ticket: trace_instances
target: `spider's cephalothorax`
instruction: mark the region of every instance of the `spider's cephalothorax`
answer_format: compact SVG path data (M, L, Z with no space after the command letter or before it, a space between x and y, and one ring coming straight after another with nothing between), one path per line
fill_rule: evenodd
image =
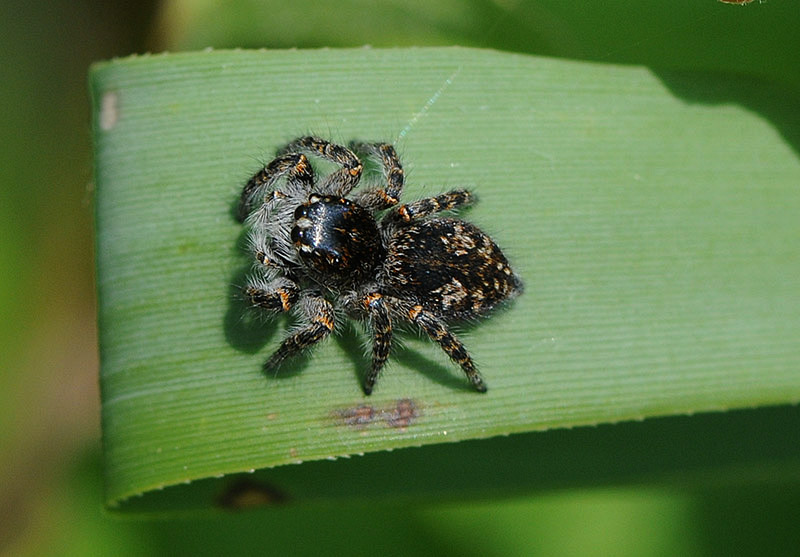
M321 283L357 284L373 275L378 266L385 257L385 252L379 233L378 225L371 213L359 205L341 197L313 194L294 211L294 224L290 237L298 253L309 269Z
M333 331L335 308L342 307L350 316L367 321L372 338L372 366L364 380L364 392L370 394L380 371L389 356L394 322L409 322L419 327L461 367L477 391L485 392L486 386L463 345L448 328L447 322L478 317L522 291L522 284L512 271L503 253L490 237L469 222L430 215L463 207L475 200L469 191L459 190L397 206L404 183L403 170L394 148L386 143L353 143L348 148L314 137L302 137L290 143L243 187L237 217L249 227L249 245L255 260L254 271L243 291L250 305L277 313L297 309L303 322L302 327L286 338L264 366L269 369L328 336ZM364 167L355 152L375 160L382 169L384 182L346 197L358 183ZM306 156L311 155L339 164L340 168L318 181Z

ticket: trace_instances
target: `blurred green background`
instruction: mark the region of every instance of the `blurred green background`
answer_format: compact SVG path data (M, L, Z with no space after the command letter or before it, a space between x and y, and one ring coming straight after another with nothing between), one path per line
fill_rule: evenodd
M158 521L121 520L103 513L92 243L91 143L86 78L90 62L133 53L231 47L268 47L462 45L652 67L654 71L677 70L730 73L800 89L800 13L795 2L774 1L737 6L710 0L623 2L599 6L549 1L495 0L284 2L189 0L138 3L85 1L26 2L7 0L0 5L0 38L3 157L0 178L0 543L0 553L14 555L88 555L344 553L496 555L529 554L558 555L792 554L800 547L800 482L794 469L775 482L767 469L760 481L742 485L677 481L521 494L512 500L420 503L287 508L232 516ZM780 422L781 412L796 425L797 408L742 412L751 424ZM788 138L800 136L796 122L772 122Z

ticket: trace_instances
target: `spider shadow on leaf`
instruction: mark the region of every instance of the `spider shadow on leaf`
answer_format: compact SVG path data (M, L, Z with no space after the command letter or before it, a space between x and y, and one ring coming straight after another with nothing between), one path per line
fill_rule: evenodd
M353 374L356 378L359 385L363 383L364 376L368 369L371 361L366 347L368 342L365 332L350 318L344 318L341 323L337 325L337 331L332 335L333 339L351 362L353 366Z
M258 353L268 344L277 331L283 329L281 322L286 320L285 316L275 316L254 310L248 306L241 290L246 283L252 267L247 263L236 270L228 284L226 295L229 302L224 318L224 329L227 342L236 350L250 354ZM238 236L235 249L238 256L245 260L247 236L246 231L242 231Z
M421 342L436 347L422 332L407 324L402 324L398 328L398 333L400 340L393 349L394 358L408 367L417 371L435 383L452 389L470 393L477 393L469 382L465 381L461 369L448 359L436 360L410 347L402 340L406 338L420 339ZM479 321L475 320L460 321L451 326L453 331L463 340L466 333L478 325ZM464 343L469 346L469 339Z
M463 373L456 367L440 363L424 355L403 345L397 347L394 352L396 361L403 363L407 367L414 369L432 381L438 384L452 389L470 393L476 392L467 381L464 380Z
M464 381L463 375L457 367L452 366L450 362L439 362L406 345L405 340L416 337L424 338L409 325L400 325L395 330L395 338L391 351L389 363L383 371L381 376L393 373L392 361L400 362L406 367L417 371L433 382L446 387L467 392L474 392L469 383ZM348 318L344 320L334 337L335 341L353 364L352 371L359 384L363 383L364 376L368 372L371 361L368 345L369 341L365 331L353 320Z

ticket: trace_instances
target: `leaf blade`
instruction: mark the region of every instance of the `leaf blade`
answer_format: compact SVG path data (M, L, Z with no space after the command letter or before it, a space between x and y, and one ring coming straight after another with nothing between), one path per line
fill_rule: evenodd
M112 503L162 486L256 468L392 448L650 416L800 400L797 345L800 262L791 247L798 236L797 149L760 117L737 105L686 104L647 70L550 60L467 49L438 49L196 53L131 59L98 66L92 74L96 112L98 267L104 427L108 500ZM276 379L259 374L260 364L280 339L283 321L260 329L262 340L241 321L230 291L247 265L236 244L242 230L230 216L239 186L281 143L310 130L342 141L356 137L397 142L410 177L406 201L465 184L476 189L481 202L465 216L487 230L505 250L529 288L511 307L465 333L464 338L491 387L488 396L474 394L437 348L408 334L369 400L358 389L365 362L357 333L351 331L317 349L300 371ZM392 426L388 417L411 399L416 417L408 427ZM369 405L375 417L367 424L348 424L348 416ZM754 96L748 85L735 83L744 102Z

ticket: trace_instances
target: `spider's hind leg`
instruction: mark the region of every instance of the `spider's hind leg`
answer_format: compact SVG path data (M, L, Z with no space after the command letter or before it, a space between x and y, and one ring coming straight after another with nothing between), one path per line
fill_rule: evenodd
M447 327L444 322L430 312L425 310L418 304L409 309L407 318L417 325L434 341L438 343L454 363L458 364L467 376L474 389L480 392L487 392L487 387L482 377L476 368L468 352L461 342Z

